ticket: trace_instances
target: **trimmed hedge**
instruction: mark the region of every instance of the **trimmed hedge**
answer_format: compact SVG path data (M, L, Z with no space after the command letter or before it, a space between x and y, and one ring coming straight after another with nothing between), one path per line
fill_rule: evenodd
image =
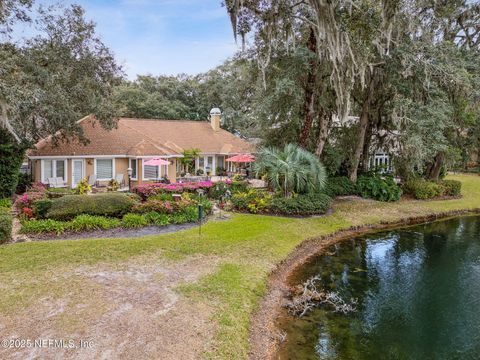
M431 199L446 195L447 196L461 196L461 182L454 180L442 180L437 182L429 181L422 179L417 179L406 182L403 186L406 193L411 194L414 198L422 200Z
M344 176L337 177L328 178L324 191L327 195L331 197L351 195L358 195L358 190L356 184L351 181L348 177Z
M2 207L0 207L0 244L1 244L5 243L11 239L12 233L12 227L13 219L12 217L10 208Z
M115 217L121 217L130 211L135 203L133 199L127 195L116 193L102 193L104 194L82 195L69 195L53 200L50 208L47 213L47 218L58 220L69 220L80 214L97 215Z
M443 180L439 182L445 189L445 190L444 194L450 196L460 196L461 194L461 188L462 184L460 181L456 180Z
M308 194L306 195L300 195L290 198L273 198L270 207L270 211L277 214L290 215L307 215L322 214L326 213L330 206L331 202L331 198L325 194Z
M427 199L431 199L437 197L442 196L444 192L444 188L440 184L422 179L417 179L406 182L403 186L405 192L412 195L416 199L424 200Z
M48 210L52 207L53 201L48 199L40 199L42 200L37 200L32 203L32 207L34 212L35 217L41 219L45 218L47 215Z

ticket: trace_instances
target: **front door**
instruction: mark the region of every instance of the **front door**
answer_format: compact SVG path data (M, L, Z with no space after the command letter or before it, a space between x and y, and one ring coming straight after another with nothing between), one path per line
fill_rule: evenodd
M76 185L84 178L83 160L72 160L72 169L73 167L72 174L72 188L77 186Z

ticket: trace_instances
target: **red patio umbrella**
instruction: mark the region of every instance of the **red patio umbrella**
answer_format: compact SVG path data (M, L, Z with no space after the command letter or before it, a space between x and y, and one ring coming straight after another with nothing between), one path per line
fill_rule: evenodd
M234 156L233 156L226 159L225 161L230 162L243 163L247 163L254 162L256 157L251 154L239 154Z
M144 165L153 166L170 165L170 162L164 159L160 158L153 158L144 162Z

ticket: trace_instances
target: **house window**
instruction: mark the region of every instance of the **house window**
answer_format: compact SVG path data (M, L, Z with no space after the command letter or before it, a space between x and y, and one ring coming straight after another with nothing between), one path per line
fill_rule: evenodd
M143 176L144 179L146 180L159 179L159 166L144 165Z
M225 156L217 156L216 162L217 168L221 168L223 169L225 168L225 164L224 159L225 161Z
M132 159L131 157L129 166L132 170L131 180L136 180L137 178L137 159Z
M48 179L56 177L62 178L66 182L66 162L65 158L60 160L42 160L42 174L41 181L44 183L48 183Z
M96 170L95 172L98 180L109 180L113 178L114 174L114 160L112 159L96 159Z

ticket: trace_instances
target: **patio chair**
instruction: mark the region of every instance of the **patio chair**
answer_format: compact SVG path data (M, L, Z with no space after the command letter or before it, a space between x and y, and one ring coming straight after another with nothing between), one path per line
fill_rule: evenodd
M115 180L117 181L121 188L122 187L125 185L124 179L124 175L122 174L116 174Z
M89 174L88 180L88 184L93 187L95 187L97 184L97 176L94 174L90 175Z
M54 188L66 188L67 186L64 181L63 178L59 177L54 177L56 178L48 178L48 183L49 187Z
M66 188L67 186L67 184L62 177L58 177L54 178L56 179L56 187L59 188Z

